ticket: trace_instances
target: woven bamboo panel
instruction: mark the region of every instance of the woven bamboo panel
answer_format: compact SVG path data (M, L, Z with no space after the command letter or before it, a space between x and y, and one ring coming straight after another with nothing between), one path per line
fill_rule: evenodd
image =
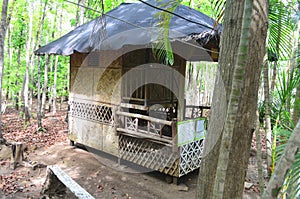
M118 136L116 134L115 128L112 126L107 125L103 125L103 151L110 154L115 155L117 157L119 156L118 143Z
M96 123L91 121L70 116L69 119L69 132L68 137L72 140L74 141L99 150L103 150L103 124Z
M77 67L71 67L70 72L70 92L73 93L74 93L74 85L75 81L79 68Z
M91 96L93 95L93 82L94 70L93 68L81 67L77 70L78 71L72 69L71 72L71 82L74 82L72 86L70 87L72 88L71 92L75 94L78 94L90 97Z
M71 66L74 67L74 66L79 67L81 66L88 55L89 54L74 52L74 54L71 54L70 57Z
M119 156L118 145L118 136L116 135L114 127L104 124L73 117L74 116L70 116L69 119L69 131L68 138L78 143L84 144L86 146L91 147L94 149L100 150L113 155L118 156ZM91 150L93 149L88 149Z
M69 138L74 141L85 145L111 154L119 157L118 146L118 138L114 126L114 120L113 109L115 109L115 106L108 104L97 102L93 102L75 99L69 101L70 106L69 117Z
M169 175L179 177L179 164L178 154L173 152L171 147L164 146L164 145L153 142L149 140L136 138L135 137L127 136L120 134L119 137L119 150L120 158L137 164L150 169L156 170Z
M182 176L194 170L199 168L200 166L201 161L204 147L203 144L204 144L204 140L202 139L203 140L198 140L181 146L180 149L180 172L179 176Z
M120 94L121 94L120 88L121 80L121 69L104 69L98 68L100 69L95 69L94 76L94 100L111 103L114 104L119 104L121 100Z

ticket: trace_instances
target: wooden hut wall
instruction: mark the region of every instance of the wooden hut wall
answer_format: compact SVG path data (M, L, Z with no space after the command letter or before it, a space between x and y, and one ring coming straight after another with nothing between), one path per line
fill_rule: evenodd
M70 102L69 136L71 140L75 141L111 154L118 155L118 139L113 126L114 122L114 118L113 114L115 109L120 103L120 84L122 59L114 52L104 52L100 53L93 53L87 54L75 53L71 55L70 64Z

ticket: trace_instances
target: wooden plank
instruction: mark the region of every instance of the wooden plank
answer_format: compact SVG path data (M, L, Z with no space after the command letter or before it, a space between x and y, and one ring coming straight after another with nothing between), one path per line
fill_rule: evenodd
M138 109L139 110L148 111L149 109L149 107L135 104L126 103L122 103L121 102L120 107L125 108Z
M211 107L209 106L203 106L189 105L184 106L187 108L196 108L207 109L211 109Z
M171 136L170 139L162 138L161 138L155 135L146 134L133 131L131 131L127 129L121 128L117 128L117 130L119 133L135 137L139 138L155 140L160 142L166 145L167 146L172 146L173 142Z
M123 100L131 101L130 100L143 102L146 100L144 99L137 98L127 97L122 97Z
M133 113L123 112L117 111L116 114L119 115L129 117L133 117L146 120L156 123L162 124L170 126L172 125L172 121L168 121L164 120L151 117L143 115Z
M74 193L77 198L82 199L93 199L95 198L91 195L77 183L69 176L57 165L50 165L52 166L48 166L47 169L51 170L60 181L61 182L73 193Z

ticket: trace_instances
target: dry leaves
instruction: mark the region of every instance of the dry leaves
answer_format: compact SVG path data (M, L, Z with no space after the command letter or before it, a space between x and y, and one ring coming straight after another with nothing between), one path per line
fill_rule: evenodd
M36 119L31 119L31 123L26 126L24 124L24 120L20 118L18 112L11 108L7 108L6 112L2 118L2 127L3 137L9 142L21 142L25 143L30 151L34 150L41 147L48 147L56 143L61 142L65 142L67 138L67 133L64 132L69 128L65 120L66 115L66 111L59 111L56 115L52 115L52 113L47 113L45 117L42 119L42 123L44 131L37 132L37 123ZM5 195L9 195L18 192L30 192L31 190L36 188L36 185L30 181L30 177L32 177L29 171L20 171L17 170L12 172L0 175L0 191L4 192ZM9 161L1 161L0 164L2 168L9 168Z
M37 127L37 121L32 119L30 124L28 126L24 126L24 122L21 118L20 120L17 112L9 110L3 117L3 124L2 129L3 135L6 140L10 142L14 141L15 142L21 142L26 143L29 148L33 147L34 149L36 148L54 145L56 143L65 141L67 138L67 134L63 132L68 129L67 123L65 121L66 111L61 111L54 115L50 113L46 114L46 117L42 119L42 123L44 131L36 132L38 128Z
M1 190L7 195L18 192L27 192L31 190L29 189L35 186L35 185L31 183L29 177L28 179L29 173L25 172L15 171L9 174L0 176L0 190Z

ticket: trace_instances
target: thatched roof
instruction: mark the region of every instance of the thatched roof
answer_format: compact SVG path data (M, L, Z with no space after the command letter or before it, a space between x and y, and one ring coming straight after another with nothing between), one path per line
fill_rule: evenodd
M158 32L156 25L157 19L155 15L159 10L140 2L141 3L123 3L116 8L106 13L104 17L100 17L80 26L58 39L42 47L35 51L36 55L52 54L59 55L71 55L76 51L82 53L87 53L99 50L116 50L128 45L148 45L156 40ZM178 46L181 50L191 48L203 47L209 50L218 50L221 26L214 27L215 21L209 17L200 12L183 5L179 5L176 9L174 13L185 18L185 20L177 16L173 15L170 23L169 34L170 39L174 42L180 43ZM191 55L186 59L195 60L199 59L198 55ZM157 1L150 0L146 2L155 6L159 6Z

